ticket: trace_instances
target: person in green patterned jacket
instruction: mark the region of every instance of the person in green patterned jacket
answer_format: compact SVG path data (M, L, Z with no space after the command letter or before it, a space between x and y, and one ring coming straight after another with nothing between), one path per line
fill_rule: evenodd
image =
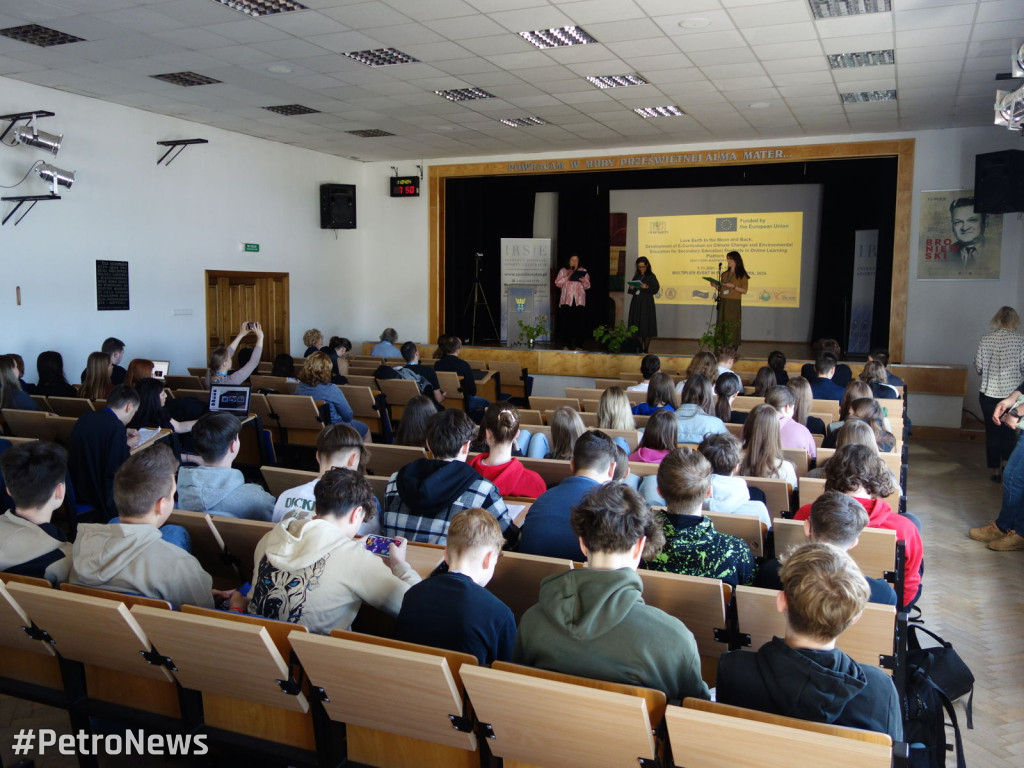
M755 562L748 545L742 539L716 531L711 520L703 516L702 503L710 494L712 469L710 464L698 451L677 448L664 457L657 474L658 492L667 502L667 511L663 516L663 526L666 542L661 553L644 563L647 569L720 579L735 588L738 584L752 585L755 573Z

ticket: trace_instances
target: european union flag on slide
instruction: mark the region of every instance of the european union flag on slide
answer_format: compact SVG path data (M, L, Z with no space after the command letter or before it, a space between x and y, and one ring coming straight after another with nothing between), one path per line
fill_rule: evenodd
M716 217L716 232L733 232L737 231L737 225L738 221L737 217Z

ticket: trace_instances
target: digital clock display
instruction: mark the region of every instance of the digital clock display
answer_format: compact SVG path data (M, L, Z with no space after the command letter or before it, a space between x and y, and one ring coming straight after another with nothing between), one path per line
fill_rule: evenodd
M390 177L390 197L419 197L420 180L418 177Z

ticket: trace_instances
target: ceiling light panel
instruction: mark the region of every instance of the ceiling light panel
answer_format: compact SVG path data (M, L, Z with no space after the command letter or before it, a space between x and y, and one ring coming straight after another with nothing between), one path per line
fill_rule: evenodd
M877 90L875 91L849 92L840 94L844 104L857 103L888 101L896 100L896 90Z
M282 115L291 116L318 113L321 111L297 104L283 105L263 107L265 109Z
M599 88L608 88L632 86L649 84L649 82L637 73L622 75L592 76L585 77L587 80Z
M557 47L588 44L598 42L581 28L574 26L558 28L519 32L520 36L537 47L543 49Z
M646 118L685 116L685 112L676 106L661 106L659 107L651 107L637 108L632 111L644 118Z
M467 88L463 89L435 90L434 93L452 101L459 102L480 99L488 99L495 98L494 95L478 88Z
M888 65L894 64L894 49L889 49L882 50L837 54L833 54L826 57L832 69L839 69L869 66Z
M817 19L833 18L891 11L891 0L809 0L810 7L813 15Z
M419 60L403 52L393 48L384 48L380 49L367 50L344 53L342 55L368 66L375 67L418 62Z
M84 39L36 24L23 25L25 26L11 27L0 30L0 35L24 42L42 47L47 47L85 41Z
M259 17L303 10L308 10L306 6L292 0L214 0L212 1L252 17Z
M186 87L221 83L222 81L206 76L192 72L178 72L155 75L151 75L153 78L181 86Z
M520 117L518 118L511 118L501 119L500 122L511 127L526 127L546 125L546 121L536 117Z

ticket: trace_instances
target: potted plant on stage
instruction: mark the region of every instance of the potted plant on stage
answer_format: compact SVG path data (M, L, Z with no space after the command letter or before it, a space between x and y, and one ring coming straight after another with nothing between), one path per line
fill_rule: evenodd
M711 325L699 339L699 346L700 350L711 350L717 354L718 350L725 347L730 347L735 348L736 327L737 323L730 321L726 321L722 323Z
M549 329L547 328L545 315L537 314L533 325L526 324L521 320L518 321L519 333L518 340L521 341L525 338L527 347L531 349L534 348L536 340L540 337L548 333Z
M615 326L604 325L598 326L593 333L594 338L605 351L615 354L621 352L623 346L626 341L634 337L638 330L636 325L628 325L625 321L621 321Z

